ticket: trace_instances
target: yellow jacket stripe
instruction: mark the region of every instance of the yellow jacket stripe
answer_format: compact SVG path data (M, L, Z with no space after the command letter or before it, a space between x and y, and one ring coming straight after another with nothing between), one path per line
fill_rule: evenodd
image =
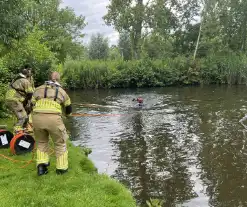
M45 98L41 99L37 101L33 110L33 112L44 113L55 113L62 114L62 106L58 103L56 101Z
M57 156L56 168L58 169L62 169L64 170L68 169L68 152L67 150L64 154L58 157Z
M37 165L40 164L48 164L49 160L49 156L48 153L42 152L38 149L37 150Z
M18 101L22 102L26 99L22 96L18 97L16 95L17 92L13 89L9 89L6 94L5 99L7 100Z

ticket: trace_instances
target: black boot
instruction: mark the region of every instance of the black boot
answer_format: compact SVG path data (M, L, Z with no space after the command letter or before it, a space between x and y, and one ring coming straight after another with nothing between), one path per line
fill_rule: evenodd
M48 164L40 164L37 166L37 170L38 176L44 175L48 173L48 168L47 167L49 166L49 162Z
M68 169L64 170L65 169L56 169L56 173L57 175L61 175L68 172Z

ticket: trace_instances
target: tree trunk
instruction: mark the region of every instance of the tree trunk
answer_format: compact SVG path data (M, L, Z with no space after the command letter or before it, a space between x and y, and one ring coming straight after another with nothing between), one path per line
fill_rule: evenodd
M246 51L246 42L247 28L247 24L246 26L247 22L247 14L245 11L245 16L243 22L243 29L242 40L242 44L241 49L242 51Z
M202 27L202 19L201 21L199 31L197 40L195 49L194 54L193 60L194 59L195 60L197 53L200 39Z
M140 41L142 33L142 27L143 19L144 7L143 0L137 0L137 4L136 7L138 12L134 15L136 15L136 21L134 25L133 45L133 52L134 58L139 59L140 57Z

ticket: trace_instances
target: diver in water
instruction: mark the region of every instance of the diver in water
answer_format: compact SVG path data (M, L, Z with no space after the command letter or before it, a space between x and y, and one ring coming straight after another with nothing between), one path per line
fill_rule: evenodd
M131 101L137 101L138 103L134 106L140 108L144 106L143 99L144 98L138 97L136 100L135 98Z

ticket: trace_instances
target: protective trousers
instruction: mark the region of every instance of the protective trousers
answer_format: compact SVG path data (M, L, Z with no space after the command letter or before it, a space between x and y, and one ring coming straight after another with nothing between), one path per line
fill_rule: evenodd
M32 117L32 113L31 100L30 102L29 100L27 104L24 108L28 116L28 121L26 125L26 130L29 134L33 136L34 135L33 132Z
M24 108L22 103L18 101L14 101L10 100L8 101L7 99L6 103L7 107L12 111L17 118L17 122L14 126L14 130L15 132L23 130L26 125L28 121L28 117L26 112Z
M33 132L32 115L31 112L28 116L28 122L26 126L26 130L28 133L29 134L33 136L34 135Z
M34 135L36 140L37 146L37 165L42 164L48 164L49 162L49 136L51 137L53 141L55 146L56 160L56 168L59 169L64 170L68 169L68 153L66 143L68 136L61 116L57 114L56 114L33 113L32 119L34 131Z

